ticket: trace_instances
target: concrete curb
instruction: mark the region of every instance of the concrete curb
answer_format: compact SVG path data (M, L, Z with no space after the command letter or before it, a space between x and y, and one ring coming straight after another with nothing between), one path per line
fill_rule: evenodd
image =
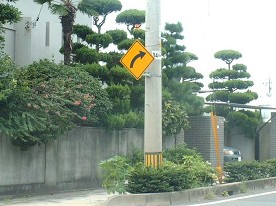
M231 183L193 189L183 191L175 192L155 193L133 194L122 195L118 195L111 197L104 202L101 206L119 206L117 205L124 206L165 206L184 203L188 203L194 201L205 199L207 195L213 194L221 197L223 192L228 192L229 196L230 195L238 194L243 192L242 189L246 189L248 191L276 188L276 177L268 178L262 179L243 182Z

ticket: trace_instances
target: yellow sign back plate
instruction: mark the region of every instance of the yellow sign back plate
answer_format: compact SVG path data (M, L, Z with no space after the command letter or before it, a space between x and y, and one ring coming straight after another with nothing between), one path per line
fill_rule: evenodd
M142 75L147 68L154 59L153 55L146 49L140 41L136 40L132 45L128 51L126 53L121 59L120 61L126 69L128 69L131 74L138 80L139 80Z

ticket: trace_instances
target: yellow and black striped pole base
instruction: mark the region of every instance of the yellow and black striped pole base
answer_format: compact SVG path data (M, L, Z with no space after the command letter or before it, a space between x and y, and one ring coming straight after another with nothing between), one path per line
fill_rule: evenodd
M147 167L151 167L149 166L156 168L158 168L161 164L162 166L163 161L163 157L162 152L145 152L145 166Z

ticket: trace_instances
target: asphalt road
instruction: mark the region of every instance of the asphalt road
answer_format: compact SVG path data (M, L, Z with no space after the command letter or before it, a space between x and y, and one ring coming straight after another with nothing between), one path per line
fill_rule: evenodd
M177 205L178 206L229 206L276 206L276 190L262 190L257 193L238 195L231 196L226 198L220 198L213 200L205 200L200 202L194 203L185 204Z

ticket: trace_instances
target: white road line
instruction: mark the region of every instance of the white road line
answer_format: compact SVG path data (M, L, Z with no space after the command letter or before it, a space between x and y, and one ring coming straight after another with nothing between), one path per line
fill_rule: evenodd
M229 202L238 200L251 198L261 196L272 194L276 193L276 191L271 191L273 192L268 192L259 194L246 196L242 197L233 198L225 200L218 201L214 202L204 203L198 204L186 205L189 206L200 206L213 205L221 203Z

